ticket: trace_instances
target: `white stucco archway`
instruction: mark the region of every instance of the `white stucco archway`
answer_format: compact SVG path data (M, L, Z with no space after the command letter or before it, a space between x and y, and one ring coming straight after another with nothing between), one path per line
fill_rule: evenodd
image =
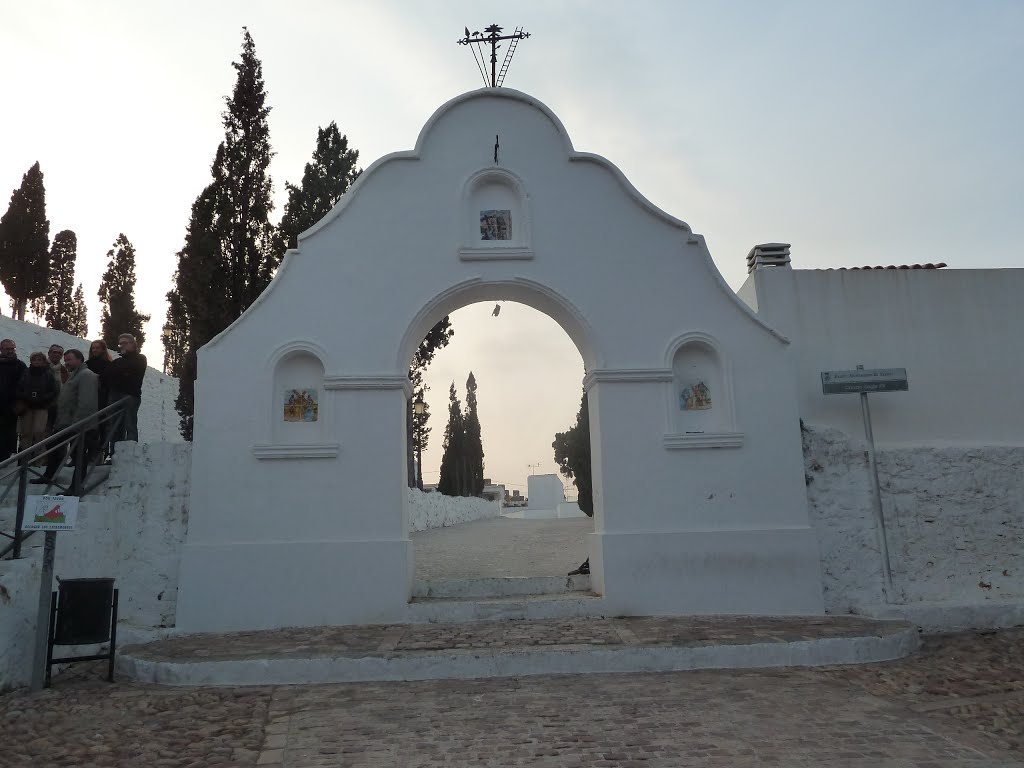
M377 160L329 215L302 236L268 289L237 322L199 351L191 516L181 569L178 626L191 631L404 621L413 574L405 511L405 412L408 360L434 321L459 307L482 300L516 300L552 316L576 344L586 365L595 471L595 531L589 542L594 586L614 614L747 613L817 613L823 609L816 539L808 524L795 394L787 342L742 304L721 278L700 235L647 201L607 159L574 151L564 128L548 108L523 93L488 88L456 97L431 116L412 150Z

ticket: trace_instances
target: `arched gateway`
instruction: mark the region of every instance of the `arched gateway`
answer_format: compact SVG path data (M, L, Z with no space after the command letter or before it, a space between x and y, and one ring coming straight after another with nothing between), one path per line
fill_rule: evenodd
M199 352L190 521L181 566L177 625L186 632L406 621L412 576L412 551L407 531L405 427L408 361L422 337L443 315L472 302L503 299L525 303L553 317L576 343L584 360L592 431L595 516L589 543L593 585L609 615L713 613L810 614L823 612L818 545L808 522L793 371L785 339L761 322L724 283L701 236L651 204L605 158L575 152L563 127L551 110L523 93L488 88L459 96L440 108L425 125L413 151L390 154L372 165L331 213L301 237L268 289L243 316Z

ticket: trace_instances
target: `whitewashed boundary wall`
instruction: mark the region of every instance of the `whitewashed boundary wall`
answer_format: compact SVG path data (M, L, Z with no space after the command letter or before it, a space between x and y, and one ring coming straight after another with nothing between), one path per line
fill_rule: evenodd
M907 603L954 603L974 605L1024 599L1024 446L963 447L910 447L878 450L877 455L882 502L896 594L904 597ZM865 444L834 429L807 427L802 435L811 522L819 537L823 566L826 610L835 614L883 604L880 562L871 497L870 478Z
M473 497L451 497L437 492L425 493L416 489L408 489L407 495L409 506L409 532L421 531L432 528L445 527L476 520L501 516L501 500L492 501Z
M800 416L806 423L837 428L850 435L864 434L857 395L822 395L821 371L851 369L862 363L866 368L904 367L908 373L910 390L871 397L875 440L881 445L985 446L1020 445L1024 439L1024 389L1018 385L1024 371L1024 335L1020 331L1020 303L1024 290L1024 269L960 270L806 270L770 267L756 269L738 293L758 314L791 340Z
M18 560L0 560L0 694L10 688L29 685L31 675L30 660L34 640L35 618L38 606L38 591L40 572L38 560L25 558Z

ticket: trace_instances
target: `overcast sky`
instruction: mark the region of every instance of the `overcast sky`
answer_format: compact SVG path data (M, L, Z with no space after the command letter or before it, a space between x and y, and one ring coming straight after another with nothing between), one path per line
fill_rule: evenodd
M164 302L192 203L209 179L209 167L222 133L220 113L234 82L243 24L249 27L265 70L277 219L284 204L284 181L298 182L314 147L317 128L335 120L366 166L385 153L410 148L428 116L450 97L482 85L469 51L455 44L464 27L521 26L533 36L520 44L505 84L540 98L562 119L576 148L609 157L644 195L706 236L712 255L729 284L737 289L745 277L744 255L755 242L789 241L796 268L944 261L957 268L1022 267L1019 223L1024 217L1024 5L1020 0L807 2L519 2L515 3L292 0L285 2L0 1L0 52L4 105L0 125L0 206L37 159L44 171L51 236L68 227L78 233L80 281L84 282L93 334L99 328L96 292L109 247L122 230L137 247L139 307L153 316L145 352L159 365ZM424 462L428 482L436 476L449 380L462 386L471 367L479 382L488 476L513 485L524 485L529 463L553 472L550 441L575 418L582 367L578 353L556 324L532 310L507 304L497 319L489 307L465 309L454 317L458 339L440 355L430 375L435 440Z

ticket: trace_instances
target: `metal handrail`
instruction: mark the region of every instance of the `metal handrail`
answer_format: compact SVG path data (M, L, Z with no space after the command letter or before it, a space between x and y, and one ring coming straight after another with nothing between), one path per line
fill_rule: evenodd
M100 431L99 447L109 443L117 428L123 427L126 410L129 404L128 399L122 399L19 452L0 463L0 484L6 483L6 487L0 495L0 503L6 500L17 479L18 497L14 534L0 533L3 537L13 539L12 543L0 550L0 560L12 553L12 559L21 558L21 544L35 532L22 532L27 495L28 477L30 473L40 477L45 476L30 465L57 452L69 449L74 452L75 466L71 485L66 487L54 481L47 484L46 491L53 487L80 497L95 489L107 478L102 477L91 483L87 482L91 470L99 464L102 451L96 451L92 457L86 457L86 435L91 432Z

